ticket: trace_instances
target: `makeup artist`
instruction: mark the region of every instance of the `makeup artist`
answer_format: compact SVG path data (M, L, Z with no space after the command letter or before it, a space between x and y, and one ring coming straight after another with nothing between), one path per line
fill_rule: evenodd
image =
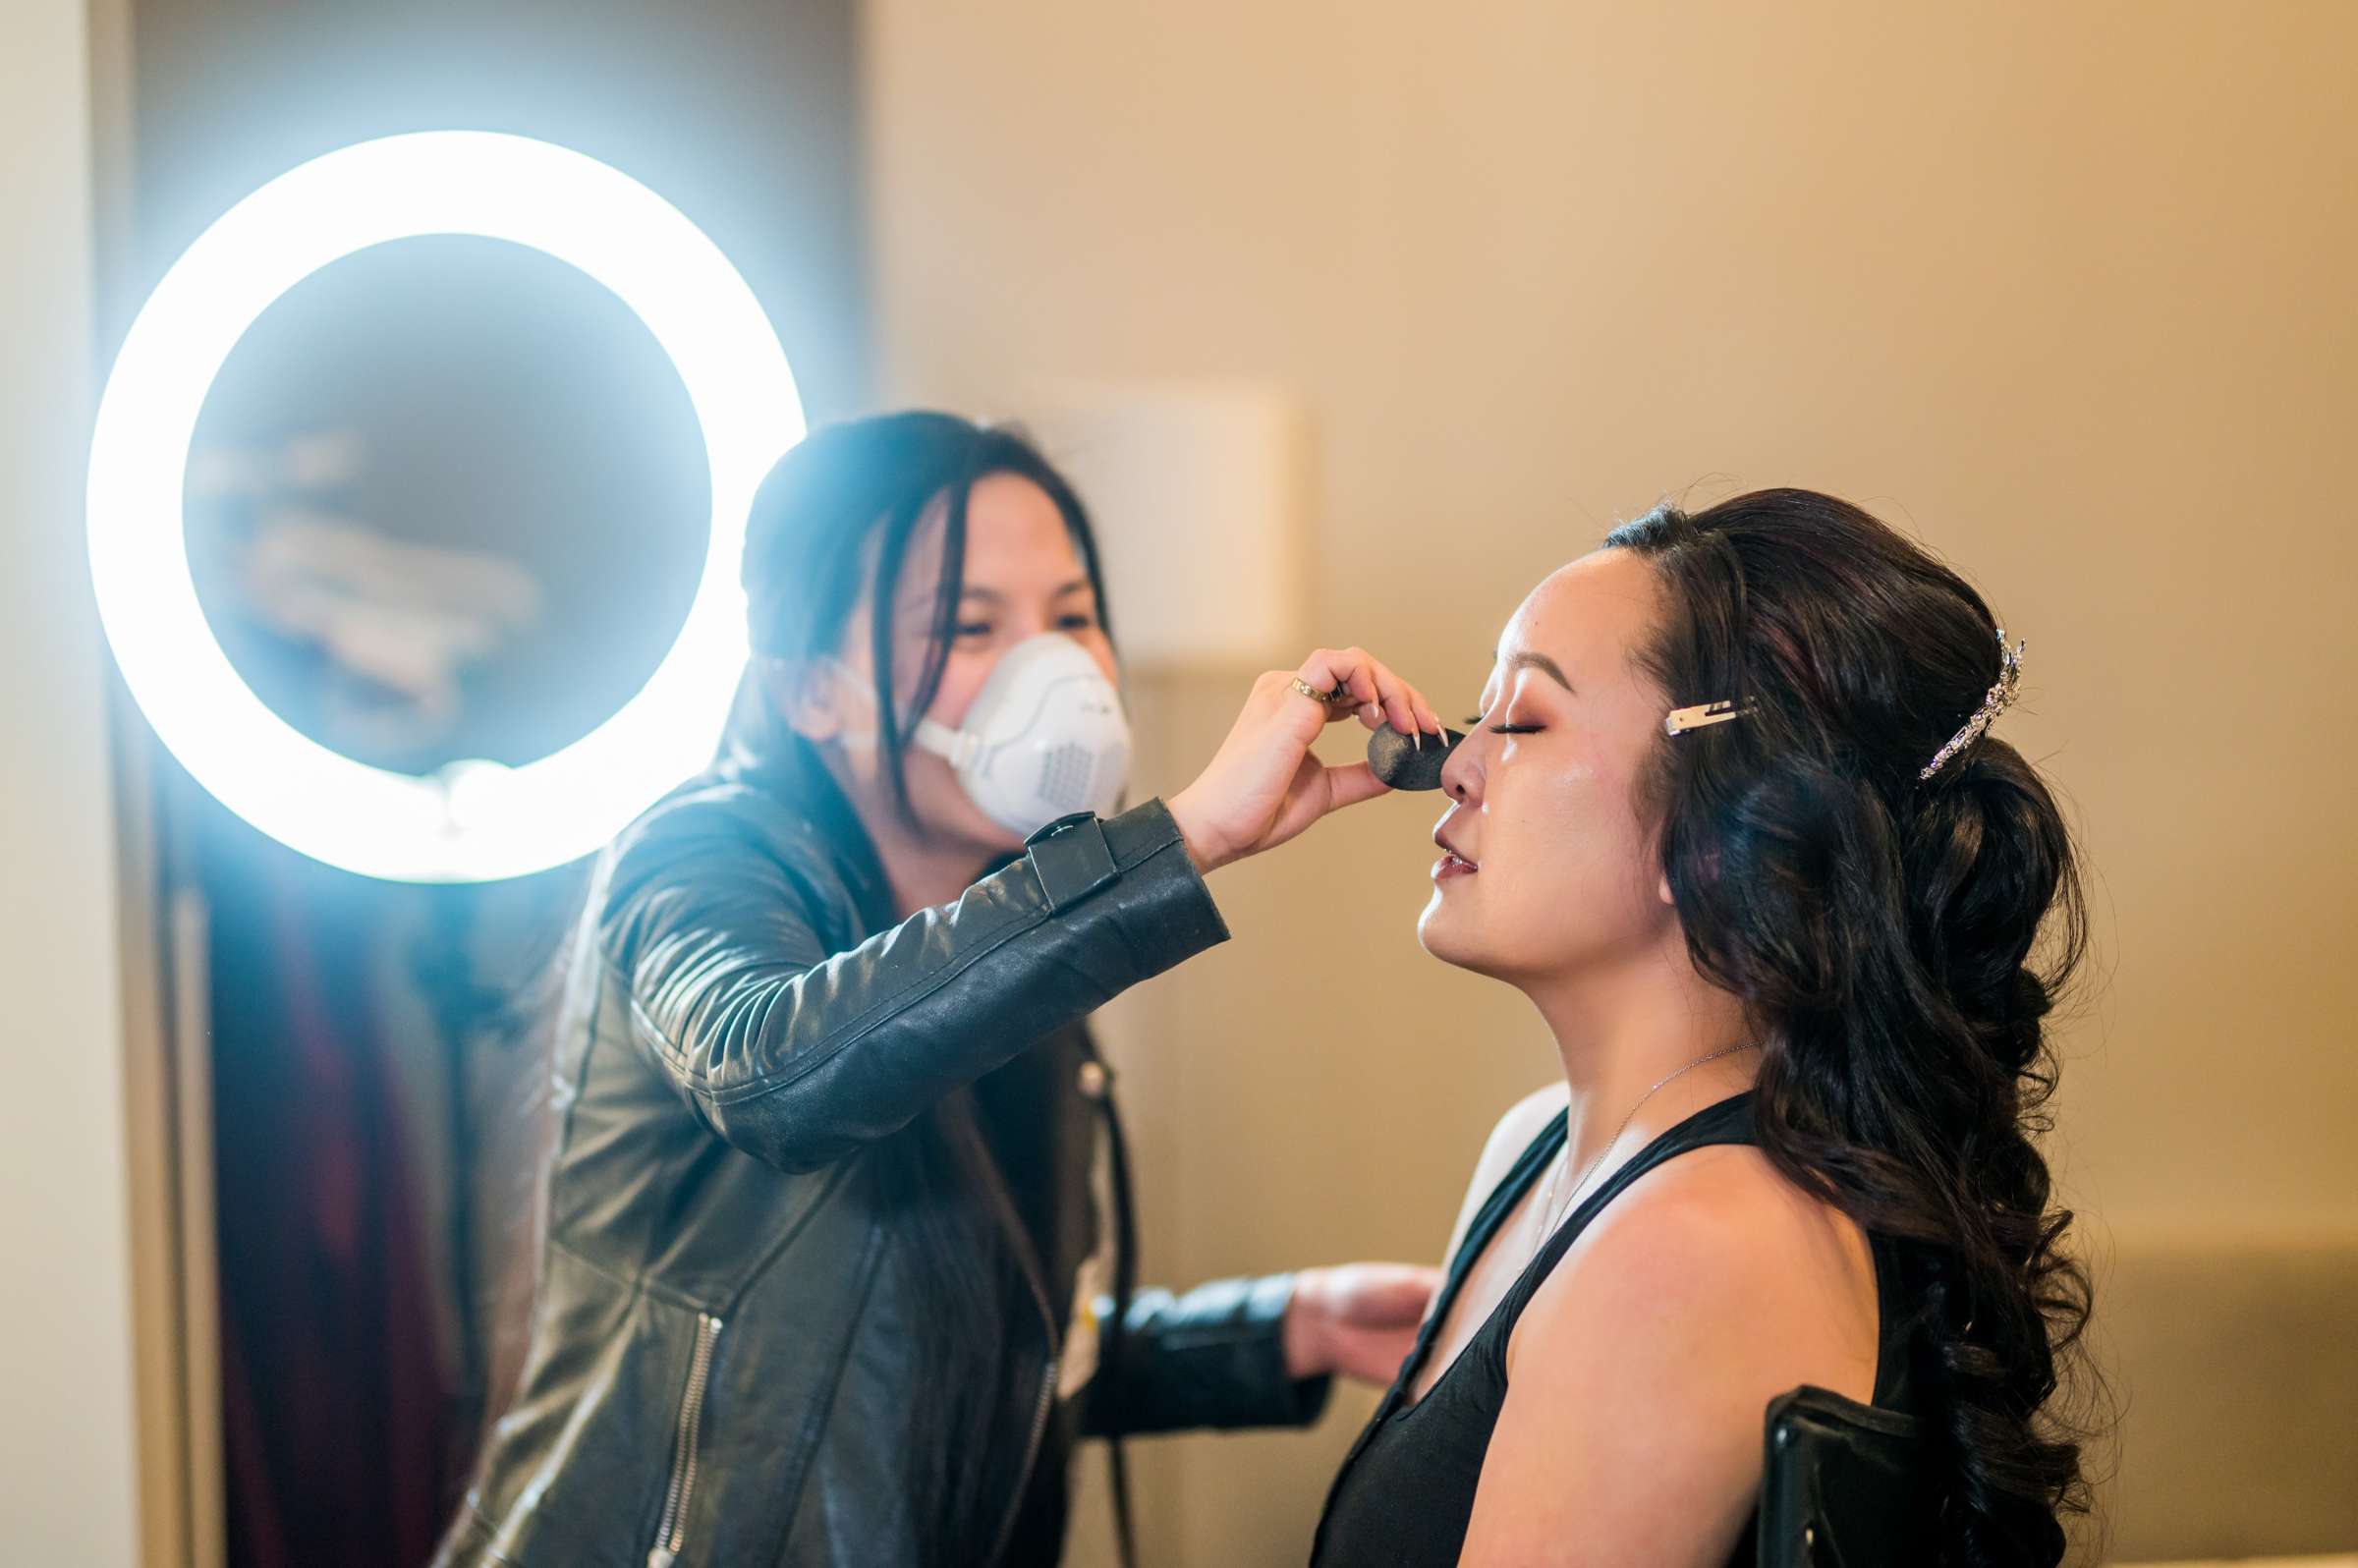
M1328 768L1309 749L1335 719L1439 734L1425 699L1363 650L1323 650L1258 680L1218 754L1178 795L1120 809L1130 751L1095 547L1085 511L1066 481L1019 436L940 414L900 414L817 430L781 463L755 503L744 568L755 649L720 757L627 829L601 860L572 954L552 1074L559 1120L527 1365L436 1561L444 1565L1040 1564L1060 1554L1069 1447L1082 1435L1310 1422L1334 1372L1389 1383L1432 1298L1432 1271L1374 1263L1206 1285L1184 1295L1134 1289L1128 1183L1110 1078L1084 1026L1097 1004L1226 937L1204 877L1383 791L1363 763Z

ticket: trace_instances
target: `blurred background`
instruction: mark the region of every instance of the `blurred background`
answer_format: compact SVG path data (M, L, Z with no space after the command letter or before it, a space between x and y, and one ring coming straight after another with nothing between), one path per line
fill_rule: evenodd
M2068 796L2095 874L2098 963L2067 1026L2053 1155L2098 1277L2098 1347L2126 1407L2088 1562L2358 1552L2358 1049L2351 742L2333 702L2358 684L2352 525L2330 489L2358 415L2358 9L2340 3L1487 4L835 0L441 0L359 8L266 0L12 0L0 14L0 1012L17 1069L0 1110L0 1526L14 1561L185 1566L422 1562L500 1385L525 1181L508 1151L531 1072L530 979L580 896L579 868L474 887L374 882L304 860L226 812L180 771L119 691L91 607L80 493L96 390L138 306L197 232L251 189L308 158L389 132L463 126L542 137L613 164L667 196L730 255L775 323L814 420L917 403L1028 421L1099 512L1142 751L1135 794L1174 791L1212 751L1253 674L1320 644L1364 644L1456 713L1471 707L1502 621L1534 581L1656 500L1802 483L1860 501L1965 569L2030 649L2025 699L2002 722ZM347 755L412 773L466 756L525 762L588 732L647 678L696 590L708 507L699 430L676 371L626 308L562 262L489 240L404 241L328 266L279 300L239 345L206 401L189 470L189 550L206 614L240 673L291 723ZM1416 948L1432 806L1396 798L1354 812L1213 884L1236 939L1101 1013L1137 1146L1147 1277L1179 1280L1369 1256L1433 1260L1496 1114L1557 1070L1544 1028L1516 994L1432 963ZM1134 1444L1148 1563L1295 1564L1370 1395L1342 1394L1315 1431ZM1112 1561L1093 1457L1071 1560Z

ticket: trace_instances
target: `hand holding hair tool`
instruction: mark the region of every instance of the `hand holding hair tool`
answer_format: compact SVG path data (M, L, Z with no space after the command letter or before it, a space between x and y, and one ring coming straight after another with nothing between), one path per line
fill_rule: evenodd
M1456 747L1466 738L1463 732L1447 729L1440 736L1410 736L1402 734L1387 723L1373 732L1368 747L1368 758L1375 777L1394 790L1428 791L1441 788L1443 765Z

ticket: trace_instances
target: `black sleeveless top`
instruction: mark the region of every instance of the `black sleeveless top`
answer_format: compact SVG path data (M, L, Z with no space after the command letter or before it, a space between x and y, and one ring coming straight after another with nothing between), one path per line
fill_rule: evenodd
M1559 1111L1530 1145L1478 1212L1452 1260L1441 1292L1400 1372L1347 1458L1330 1490L1314 1548L1313 1567L1454 1568L1459 1559L1488 1440L1507 1395L1506 1350L1521 1313L1579 1235L1612 1200L1640 1177L1677 1154L1708 1146L1754 1144L1749 1091L1702 1109L1655 1139L1571 1212L1531 1260L1454 1362L1419 1402L1402 1408L1466 1275L1506 1217L1565 1144L1567 1114ZM1907 1411L1907 1355L1897 1333L1904 1316L1894 1296L1894 1271L1884 1243L1871 1237L1881 1328L1873 1403L1881 1409ZM1731 1560L1731 1568L1750 1568L1757 1550L1749 1525Z

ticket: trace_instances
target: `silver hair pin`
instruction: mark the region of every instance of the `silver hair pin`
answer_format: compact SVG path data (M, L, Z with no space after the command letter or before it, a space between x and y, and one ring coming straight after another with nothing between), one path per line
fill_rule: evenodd
M1946 761L1984 733L1996 716L2015 700L2019 689L2022 655L2028 642L2017 642L2010 649L2006 644L2004 628L1995 630L2001 656L2001 669L1997 681L1990 688L1981 704L1958 731L1939 750L1918 775L1918 781L1929 780Z

